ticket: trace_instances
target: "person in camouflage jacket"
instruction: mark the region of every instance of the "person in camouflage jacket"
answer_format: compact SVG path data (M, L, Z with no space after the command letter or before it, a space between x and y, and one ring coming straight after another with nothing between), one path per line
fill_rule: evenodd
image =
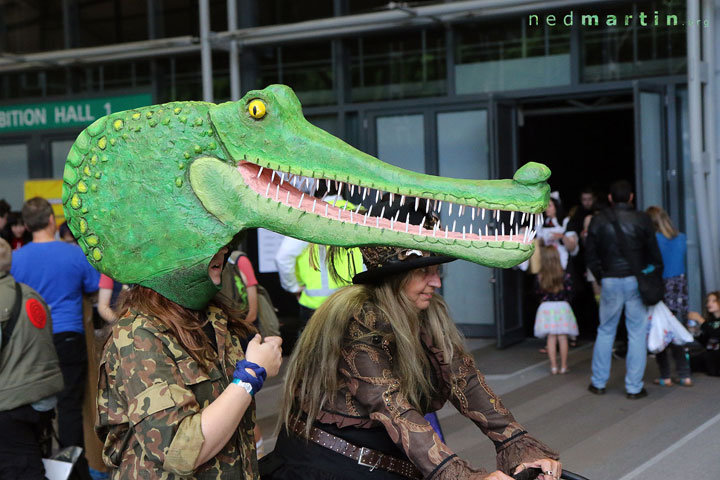
M112 479L234 479L255 480L259 478L253 431L255 419L254 391L242 385L235 364L245 359L264 368L269 376L277 374L281 362L280 337L267 337L262 344L259 335L252 339L244 352L240 341L248 332L229 318L226 310L211 303L203 312L193 312L144 287L133 286L121 301L121 311L126 312L114 326L105 348L100 368L96 430L104 444L103 460L111 469ZM210 263L210 277L218 282L227 249L222 249ZM174 311L184 312L196 322L182 325L170 314ZM204 345L204 357L194 345Z

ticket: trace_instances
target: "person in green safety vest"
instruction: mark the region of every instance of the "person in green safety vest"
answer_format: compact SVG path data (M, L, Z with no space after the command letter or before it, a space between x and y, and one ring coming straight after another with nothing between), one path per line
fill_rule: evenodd
M313 313L334 291L343 286L350 284L354 274L363 271L362 256L357 248L347 249L347 255L337 255L335 259L337 271L342 278L335 278L328 274L326 263L327 248L322 245L318 245L287 237L283 241L276 255L276 262L282 287L295 295L298 300L300 324L298 332L298 336ZM335 183L331 182L329 187L323 182L316 191L314 184L308 184L306 193L311 194L335 206L357 209L357 206L346 200L338 193Z

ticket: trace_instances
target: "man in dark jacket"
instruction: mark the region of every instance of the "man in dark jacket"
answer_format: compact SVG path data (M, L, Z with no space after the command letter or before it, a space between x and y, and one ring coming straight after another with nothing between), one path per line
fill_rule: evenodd
M600 321L593 353L590 391L597 394L605 394L605 386L609 378L612 349L619 320L624 306L628 336L628 351L626 359L625 387L628 398L634 399L646 396L647 392L643 387L643 377L646 365L647 347L647 310L640 296L637 281L630 263L624 254L613 224L613 217L617 220L626 240L627 250L643 267L650 266L662 270L662 258L656 241L654 228L650 217L643 212L635 211L631 205L634 197L630 183L621 179L611 185L609 199L611 207L594 216L589 226L586 242L586 262L595 277L601 284Z
M41 438L50 425L56 401L55 395L63 389L63 379L53 343L52 326L48 307L40 296L31 288L26 285L17 283L9 273L12 258L10 245L0 238L0 342L2 346L0 352L0 479L14 479L41 480L45 478L42 460Z

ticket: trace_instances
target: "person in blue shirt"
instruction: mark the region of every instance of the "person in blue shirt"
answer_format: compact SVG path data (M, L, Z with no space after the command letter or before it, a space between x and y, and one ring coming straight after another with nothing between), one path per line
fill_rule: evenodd
M27 284L38 292L50 307L53 320L53 340L59 360L65 386L58 396L58 432L60 447L79 446L84 448L82 410L82 403L87 373L87 351L84 331L82 306L83 294L92 293L98 290L99 274L89 263L79 246L55 240L57 227L51 204L43 198L35 197L25 202L21 213L28 230L32 233L33 241L13 253L11 275L19 282ZM87 469L87 463L82 456L77 467L83 470Z
M652 220L656 231L656 237L663 261L663 279L665 287L665 292L663 301L680 322L686 325L688 313L688 293L686 273L686 256L687 246L686 235L678 231L674 226L666 211L658 206L651 206L646 211ZM688 387L693 386L689 364L684 347L671 343L666 349L656 355L656 359L660 372L660 378L656 379L654 383L668 387L673 386L671 374L670 356L674 358L680 385Z

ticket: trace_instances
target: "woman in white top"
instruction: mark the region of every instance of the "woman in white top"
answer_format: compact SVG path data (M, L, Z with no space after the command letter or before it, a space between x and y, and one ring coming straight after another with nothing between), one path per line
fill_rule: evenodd
M545 212L543 224L538 230L537 237L542 240L544 245L555 247L558 252L563 270L567 269L568 258L577 254L579 249L577 232L567 230L567 225L570 217L566 217L559 201L553 196L556 192L553 192Z

